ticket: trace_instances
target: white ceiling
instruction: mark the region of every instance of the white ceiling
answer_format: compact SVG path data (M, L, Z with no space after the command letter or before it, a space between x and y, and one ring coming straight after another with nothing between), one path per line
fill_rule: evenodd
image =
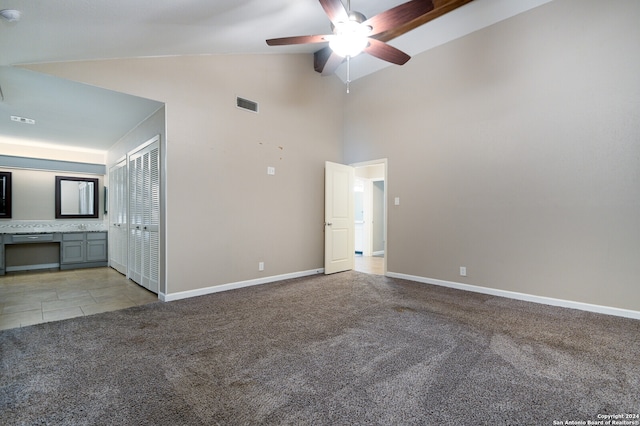
M31 0L0 0L0 9L16 9L22 12L20 21L11 23L0 18L0 84L5 100L0 100L0 137L39 141L102 150L106 150L135 125L159 107L159 103L70 82L7 66L31 63L134 57L203 54L226 54L311 53L319 48L311 45L268 47L264 41L269 38L299 35L330 33L329 21L317 0L112 0L106 1L78 0L35 1ZM429 49L540 5L552 0L475 0L450 13L391 41L391 44L413 56ZM360 55L351 61L351 80L356 79L386 67L387 63L366 55ZM369 17L400 4L406 0L351 0L351 7ZM31 125L10 121L10 114L36 119L36 125ZM344 66L336 73L345 81ZM308 67L314 66L311 54Z

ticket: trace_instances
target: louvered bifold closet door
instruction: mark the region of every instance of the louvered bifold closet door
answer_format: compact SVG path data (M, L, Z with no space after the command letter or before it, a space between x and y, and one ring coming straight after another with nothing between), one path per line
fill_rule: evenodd
M119 190L117 195L118 199L118 215L119 221L117 246L118 256L121 263L123 265L121 270L119 270L122 274L127 274L128 262L128 170L126 166L126 160L123 160L123 165L119 170Z
M160 180L159 157L159 148L157 146L152 146L149 152L144 155L144 173L143 177L144 187L143 234L143 264L142 275L143 285L151 291L157 293L159 284L159 214L160 210L159 187Z
M129 155L129 278L157 294L159 287L159 254L160 246L159 241L160 191L160 171L159 142L157 138L151 143L143 145L141 149Z
M160 149L157 143L156 147L152 149L149 159L150 172L150 187L149 191L151 199L150 204L151 211L149 217L149 267L148 271L149 289L157 294L160 283Z
M109 262L111 267L123 274L127 274L127 253L128 249L127 244L127 207L128 203L127 196L127 175L126 160L123 160L111 168L109 172L109 201L108 205L109 225Z
M142 285L142 204L141 200L142 194L142 181L141 177L142 171L142 155L134 155L129 157L129 263L128 261L129 278Z

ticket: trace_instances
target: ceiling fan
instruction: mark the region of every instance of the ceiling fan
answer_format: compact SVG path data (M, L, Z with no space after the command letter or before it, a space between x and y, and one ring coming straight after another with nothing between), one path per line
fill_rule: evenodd
M315 70L325 75L332 74L341 63L363 52L394 64L402 65L409 60L410 56L386 42L407 32L472 0L412 0L392 8L367 19L362 13L351 10L350 0L347 0L347 9L340 0L319 0L332 25L333 34L300 36L269 39L265 42L270 46L318 43L328 43L330 44L314 54Z

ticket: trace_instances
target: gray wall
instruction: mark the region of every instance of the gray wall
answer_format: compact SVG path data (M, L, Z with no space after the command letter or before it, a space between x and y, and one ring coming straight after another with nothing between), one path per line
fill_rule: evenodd
M387 263L391 272L640 311L640 77L640 1L563 1L557 0L413 58L405 66L389 68L353 83L346 107L345 158L348 163L388 157L389 222ZM459 266L468 267L468 277L459 276ZM394 207L392 199L400 196L401 204Z
M115 144L107 153L106 157L107 171L115 164L126 156L126 154L139 146L143 143L158 135L160 136L162 152L166 149L165 144L161 142L166 140L165 106L163 106L153 114L129 132Z
M312 55L222 55L97 61L33 65L28 68L62 77L163 102L166 106L166 211L165 218L167 293L174 293L199 289L217 285L323 268L324 161L342 161L342 141L344 85L335 77L323 78L313 71ZM259 115L235 108L236 95L259 102ZM266 175L269 165L277 170L274 176ZM258 262L265 262L265 271L258 272Z

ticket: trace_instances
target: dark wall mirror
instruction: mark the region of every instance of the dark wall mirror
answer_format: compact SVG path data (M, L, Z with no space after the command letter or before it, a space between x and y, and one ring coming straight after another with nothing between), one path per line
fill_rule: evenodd
M98 178L85 178L56 176L55 193L55 197L56 219L69 218L98 218L98 207L99 203L98 194Z
M11 217L11 172L0 172L0 219L5 218L10 219Z

